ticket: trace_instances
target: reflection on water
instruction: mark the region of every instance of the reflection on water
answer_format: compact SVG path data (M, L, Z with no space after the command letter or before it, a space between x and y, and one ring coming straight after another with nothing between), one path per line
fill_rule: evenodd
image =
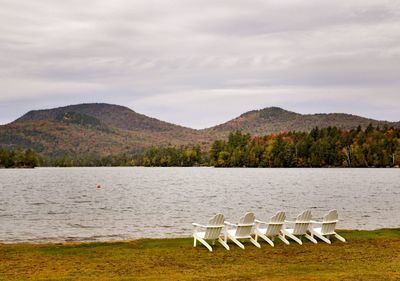
M289 218L294 217L304 209L310 208L317 219L330 209L334 208L338 209L340 218L339 228L360 229L369 229L400 226L400 169L224 169L202 168L53 168L0 170L0 242L40 241L99 240L130 239L144 237L164 237L189 236L192 230L191 225L193 221L204 223L216 212L223 212L228 220L235 221L246 211L254 211L259 219L266 220L277 211L285 210Z

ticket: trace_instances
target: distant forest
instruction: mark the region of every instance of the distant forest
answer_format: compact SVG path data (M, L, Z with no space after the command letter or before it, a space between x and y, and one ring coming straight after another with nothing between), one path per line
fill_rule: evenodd
M321 129L315 128L308 132L286 132L261 136L253 136L238 131L230 133L227 140L216 140L208 151L202 151L199 145L193 146L167 147L158 148L154 147L141 154L98 157L94 155L86 155L79 157L66 156L40 159L40 164L44 166L58 166L62 167L75 166L202 166L229 167L396 167L400 166L400 130L391 127L375 128L371 125L364 130L360 127L350 130L339 129L335 127L330 127ZM37 166L39 162L38 156L31 150L10 150L0 149L0 167L22 167Z
M218 167L392 167L400 165L400 130L386 127L382 129L369 126L364 130L359 128L348 131L332 127L321 129L315 128L308 133L300 132L292 132L252 137L247 134L236 132L229 135L228 141L215 141L209 153L209 164Z
M26 150L22 149L8 149L0 148L0 168L33 168L40 165L39 157L33 150L29 149Z
M369 126L364 131L360 127L349 131L331 127L321 129L315 128L308 133L302 132L288 132L263 136L253 136L237 131L229 135L228 140L218 140L213 143L208 153L201 153L199 147L167 148L151 149L144 155L140 164L146 166L185 166L200 165L220 167L394 167L400 165L400 130L388 127L380 128Z

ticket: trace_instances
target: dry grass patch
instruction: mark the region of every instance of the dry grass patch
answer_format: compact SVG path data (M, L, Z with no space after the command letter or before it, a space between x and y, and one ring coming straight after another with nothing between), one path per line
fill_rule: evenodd
M392 229L390 230L364 231L344 231L340 233L350 242L344 243L336 241L331 245L320 243L316 245L307 242L302 246L293 243L288 246L278 242L275 249L264 243L261 249L256 248L250 243L245 244L246 249L242 250L233 244L229 252L219 245L214 246L215 251L211 253L203 247L192 248L192 240L187 238L181 239L147 239L127 242L105 243L45 244L0 244L0 280L164 280L387 280L400 280L400 230Z

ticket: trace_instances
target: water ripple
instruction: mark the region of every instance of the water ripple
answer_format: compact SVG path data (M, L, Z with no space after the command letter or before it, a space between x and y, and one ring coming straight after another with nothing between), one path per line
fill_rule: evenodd
M31 170L0 170L0 242L45 242L110 240L131 239L147 237L166 237L191 236L191 222L206 223L208 218L218 212L223 212L228 221L236 221L245 211L254 211L259 219L266 220L279 210L285 210L290 219L308 207L316 218L320 218L330 209L337 208L340 216L339 228L360 229L371 229L385 227L400 227L400 176L399 169L224 169L202 168L42 168ZM99 183L103 188L95 188Z

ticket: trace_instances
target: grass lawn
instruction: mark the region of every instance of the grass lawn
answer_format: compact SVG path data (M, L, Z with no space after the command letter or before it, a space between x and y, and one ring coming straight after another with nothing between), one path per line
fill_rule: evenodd
M244 243L247 249L243 250L230 243L231 250L227 251L217 243L214 247L214 252L209 252L204 246L192 247L192 239L187 238L175 239L147 239L125 242L92 243L40 244L0 244L0 280L170 280L375 280L400 280L400 229L385 229L372 231L338 231L348 240L348 244L336 240L331 246L321 242L316 245L306 242L301 246L294 243L288 246L278 242L274 248L263 242L260 250L249 243Z

